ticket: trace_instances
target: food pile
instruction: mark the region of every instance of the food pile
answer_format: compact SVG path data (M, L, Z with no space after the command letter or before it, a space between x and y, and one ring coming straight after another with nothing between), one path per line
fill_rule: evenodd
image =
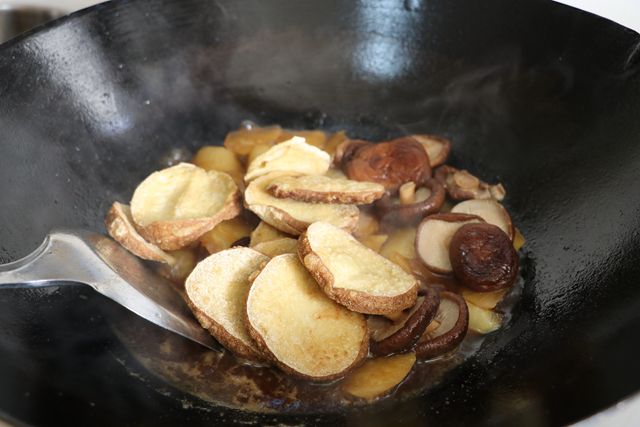
M137 257L160 263L159 272L178 285L198 321L228 350L249 361L271 364L296 377L319 382L343 379L345 392L367 400L388 393L407 376L416 360L442 357L455 351L468 333L485 334L499 329L502 319L496 307L518 278L519 249L524 242L501 203L506 194L502 184L489 185L470 173L445 164L452 146L448 140L430 135L413 135L379 143L350 139L343 131L329 135L322 131L289 131L276 126L264 127L249 126L227 134L223 147L211 146L200 149L190 163L180 163L151 174L136 188L129 205L115 202L105 219L109 234Z

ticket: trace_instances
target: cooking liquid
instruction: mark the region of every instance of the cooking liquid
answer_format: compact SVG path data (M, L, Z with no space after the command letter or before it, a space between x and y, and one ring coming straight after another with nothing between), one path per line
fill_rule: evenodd
M255 365L239 359L229 352L215 352L151 325L140 328L131 328L124 324L114 325L116 333L135 358L146 370L177 389L219 406L266 413L273 412L300 413L324 412L350 406L369 404L373 402L352 397L342 389L343 380L322 384L297 379L273 367ZM419 360L402 383L375 401L393 398L404 399L424 393L442 381L447 372L459 365L478 351L486 336L469 331L465 339L456 351L432 360ZM512 310L522 291L524 280L520 277L496 309L503 314L503 325L510 320ZM451 291L460 292L460 287L453 279L435 275L431 278ZM133 375L139 376L134 367L129 368Z

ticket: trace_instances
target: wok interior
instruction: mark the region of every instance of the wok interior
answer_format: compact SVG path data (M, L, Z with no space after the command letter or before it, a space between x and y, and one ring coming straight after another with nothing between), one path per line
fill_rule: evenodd
M584 417L638 390L640 374L634 355L640 348L634 337L640 322L640 295L635 282L640 272L638 163L640 159L638 36L609 22L552 3L493 1L474 3L459 1L298 2L241 0L233 2L142 0L107 4L75 16L0 48L0 202L0 261L10 261L33 250L51 228L66 226L103 230L102 218L112 200L128 201L136 183L160 166L173 147L194 150L204 144L220 144L224 135L244 120L293 128L346 129L349 136L378 140L409 133L441 134L453 140L452 164L505 184L508 194L505 203L527 240L524 294L509 324L488 339L476 357L451 373L444 383L425 397L348 414L315 414L300 419L274 416L273 420L343 422L382 425L390 419L399 424L446 423L511 423L526 420L529 426L564 423ZM0 376L0 411L28 422L60 422L68 411L107 424L138 418L140 423L225 422L252 415L216 409L188 400L172 389L164 395L149 391L164 387L151 377L143 382L127 374L120 346L100 313L112 304L78 286L35 291L3 290L0 296Z

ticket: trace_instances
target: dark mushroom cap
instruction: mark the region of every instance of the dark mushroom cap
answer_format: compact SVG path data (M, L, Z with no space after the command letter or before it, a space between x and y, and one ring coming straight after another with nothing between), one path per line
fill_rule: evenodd
M486 223L477 223L463 225L453 236L449 248L449 254L454 274L465 286L481 292L495 291L512 285L517 276L519 260L510 238L497 226Z
M376 355L386 355L404 351L410 349L422 335L428 325L436 315L440 301L439 291L433 288L427 288L424 295L419 296L414 307L399 319L391 324L385 319L381 319L380 322L384 322L382 327L373 328L370 345L371 352Z
M428 156L421 144L411 137L403 137L387 142L372 144L360 144L351 149L347 145L343 151L341 164L347 177L354 180L375 182L383 185L387 191L396 192L401 185L407 182L415 182L420 184L431 177L431 169Z
M433 179L428 179L419 186L429 188L431 194L427 199L408 204L398 203L397 197L393 197L387 193L381 199L376 202L376 208L382 219L388 221L395 223L409 224L418 222L427 215L438 212L444 203L446 196L446 192L443 186L437 181Z
M456 348L462 341L467 334L469 318L468 309L465 301L460 295L447 291L443 291L440 295L441 299L439 307L434 320L440 323L436 329L430 332L425 332L420 338L414 348L417 357L422 358L433 358L450 352Z

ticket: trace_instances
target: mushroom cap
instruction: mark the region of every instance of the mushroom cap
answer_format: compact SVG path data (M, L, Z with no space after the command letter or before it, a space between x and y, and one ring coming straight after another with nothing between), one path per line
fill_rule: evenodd
M519 260L509 236L498 227L487 223L465 224L457 230L453 236L449 248L449 255L454 274L464 285L477 291L486 292L505 288L513 284L517 276Z
M420 143L411 137L403 137L391 141L374 144L360 144L350 151L348 145L342 158L342 166L345 173L349 178L354 180L375 182L383 185L387 191L396 192L403 183L410 182L422 183L431 176L431 168L428 155Z

